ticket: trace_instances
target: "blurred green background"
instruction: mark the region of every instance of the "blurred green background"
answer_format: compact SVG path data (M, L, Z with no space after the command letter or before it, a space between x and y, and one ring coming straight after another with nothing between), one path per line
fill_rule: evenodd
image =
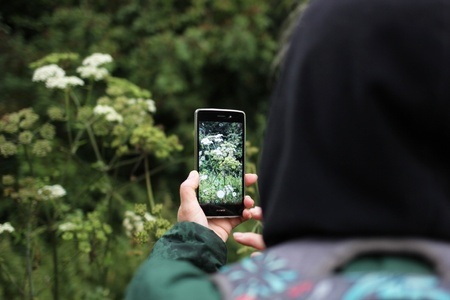
M113 76L123 78L150 92L157 109L153 117L155 126L167 134L177 136L183 150L174 152L161 160L150 152L145 162L149 163L154 203L163 205L159 212L149 211L172 224L176 219L179 185L193 167L193 113L196 108L205 107L229 108L243 110L247 113L248 171L255 172L260 151L259 147L264 131L270 96L277 76L278 57L288 26L294 23L290 19L306 1L298 0L185 0L124 0L71 1L67 0L17 0L0 2L0 117L4 119L13 112L30 107L39 115L44 116L47 109L61 96L32 81L33 70L30 64L52 53L78 53L80 59L94 53L109 53L114 59L111 70ZM127 236L122 225L125 210L136 203L147 203L146 182L143 178L146 171L144 164L117 169L115 173L101 170L113 187L134 180L136 184L121 196L121 200L109 200L107 205L98 200L100 194L107 194L97 183L77 200L70 196L82 186L93 186L91 174L78 166L95 162L94 152L81 148L77 155L80 164L68 164L56 156L51 160L37 162L37 171L45 180L56 179L63 183L62 175L46 175L47 169L58 170L75 169L68 172L78 179L64 180L69 207L41 206L32 207L11 198L6 191L8 184L2 181L0 199L0 223L11 222L16 230L11 233L0 233L0 299L121 299L126 286L136 268L148 254L157 236L152 236L142 244ZM111 228L112 234L99 246L82 251L68 239L64 240L55 227L79 211L88 220L87 213L93 213ZM21 156L5 156L0 156L0 176L13 174L18 178L27 176ZM230 241L229 261L233 261L249 253ZM259 230L259 224L251 222L242 226L239 230ZM56 136L64 141L64 130L56 123ZM99 96L106 86L100 84L96 91ZM44 217L47 212L54 216L49 223ZM257 188L248 191L257 200ZM150 231L167 224L146 228ZM27 229L24 222L33 227ZM31 210L24 213L24 207Z

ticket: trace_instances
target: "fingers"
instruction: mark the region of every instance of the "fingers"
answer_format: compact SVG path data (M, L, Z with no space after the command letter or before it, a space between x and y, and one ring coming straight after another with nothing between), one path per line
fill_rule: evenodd
M261 221L263 218L262 214L262 210L261 207L257 206L254 207L249 209L250 215L251 213L251 218Z
M258 176L256 174L248 173L249 174L245 174L244 179L246 187L247 186L249 186L257 182Z
M197 201L196 194L196 189L198 188L199 182L199 175L197 171L191 171L188 177L180 186L180 194L181 202L188 202Z
M246 246L252 247L258 250L264 250L266 247L261 234L260 234L249 232L241 233L243 232L234 232L233 235L234 239L239 243Z

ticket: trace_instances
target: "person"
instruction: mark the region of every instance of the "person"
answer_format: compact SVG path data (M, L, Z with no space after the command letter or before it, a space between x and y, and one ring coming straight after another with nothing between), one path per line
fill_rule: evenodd
M179 223L157 242L152 253L133 278L127 291L128 299L450 299L450 144L445 142L450 139L450 0L313 0L305 11L295 28L273 98L263 146L259 176L260 196L263 219L263 239L248 233L236 234L235 238L241 242L268 248L258 255L225 267L226 248L224 243L235 225L250 217L262 218L261 213L250 198L245 199L246 208L241 219L225 220L209 220L202 214L195 197L199 176L194 170L180 187L181 204L178 214ZM246 184L255 183L256 175L247 175Z

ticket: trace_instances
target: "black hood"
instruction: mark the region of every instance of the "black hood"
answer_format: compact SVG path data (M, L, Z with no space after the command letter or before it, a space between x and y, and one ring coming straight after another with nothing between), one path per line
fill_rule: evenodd
M387 237L406 236L450 240L450 4L448 0L314 0L307 8L295 30L272 102L260 166L260 194L264 217L264 238L268 246L292 239L304 237Z

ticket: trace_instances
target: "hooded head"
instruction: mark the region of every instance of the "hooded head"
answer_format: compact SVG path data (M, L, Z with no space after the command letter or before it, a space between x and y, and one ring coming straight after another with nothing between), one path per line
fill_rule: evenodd
M343 0L314 0L307 8L294 32L273 100L262 155L260 173L260 190L264 219L264 238L267 245L305 237L421 237L450 240L450 5L450 1L436 0L383 0L379 1Z

